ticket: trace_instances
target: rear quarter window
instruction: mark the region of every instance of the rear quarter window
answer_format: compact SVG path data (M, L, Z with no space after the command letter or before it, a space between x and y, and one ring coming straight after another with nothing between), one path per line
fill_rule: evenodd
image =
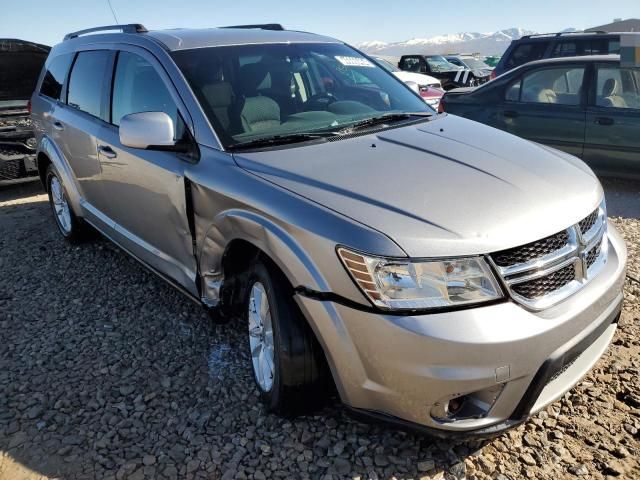
M73 65L69 80L67 100L68 105L97 117L105 119L102 113L102 102L107 69L109 68L112 52L104 50L98 50L96 51L83 51L79 53Z
M73 58L73 54L64 54L55 57L49 62L41 85L40 92L43 95L55 100L59 100L61 96L63 84Z

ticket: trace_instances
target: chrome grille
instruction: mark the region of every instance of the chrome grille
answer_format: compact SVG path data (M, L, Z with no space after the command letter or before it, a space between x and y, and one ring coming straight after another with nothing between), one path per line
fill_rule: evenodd
M575 267L573 263L554 272L539 278L512 285L512 290L523 297L529 299L534 299L542 297L548 294L568 285L571 281L575 280Z
M597 243L586 255L586 262L587 268L590 268L596 261L600 255L601 249L601 243Z
M606 260L608 240L606 234L606 210L603 202L600 207L576 224L562 231L531 243L491 254L489 259L502 278L504 283L514 300L533 310L540 310L551 306L563 300L580 289L598 273Z
M598 209L597 209L579 223L580 230L583 234L588 232L595 224L598 218Z
M506 250L493 254L492 257L495 264L504 267L515 265L521 263L525 263L542 257L558 250L565 246L569 241L569 236L565 230L540 240L518 247Z

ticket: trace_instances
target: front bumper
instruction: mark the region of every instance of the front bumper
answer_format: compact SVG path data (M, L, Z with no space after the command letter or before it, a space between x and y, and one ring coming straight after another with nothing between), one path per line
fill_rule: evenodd
M396 316L357 309L335 302L318 300L298 295L297 300L324 347L342 401L353 411L367 417L387 421L406 428L414 428L441 436L491 436L517 424L559 398L585 375L605 351L613 336L621 307L626 260L626 247L613 226L609 224L609 245L607 261L600 274L573 296L553 307L540 312L531 312L510 301L471 309L417 316ZM444 402L457 397L496 389L496 385L501 389L485 413L473 417L445 419L433 413Z

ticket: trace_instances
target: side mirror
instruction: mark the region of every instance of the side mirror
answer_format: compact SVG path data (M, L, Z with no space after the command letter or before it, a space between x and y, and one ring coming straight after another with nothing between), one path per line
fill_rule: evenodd
M120 143L125 146L141 149L150 149L173 150L177 144L174 138L174 125L172 119L165 112L142 112L125 115L120 122L119 133Z
M405 84L412 90L416 93L419 94L420 92L418 83L413 81L406 81Z

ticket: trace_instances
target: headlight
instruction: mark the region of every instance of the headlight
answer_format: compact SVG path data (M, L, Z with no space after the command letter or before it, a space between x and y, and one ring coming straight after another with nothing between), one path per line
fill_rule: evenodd
M499 285L484 259L480 257L457 258L425 261L420 261L374 257L350 251L344 248L338 248L338 254L353 279L373 304L384 309L399 310L410 310L449 307L485 302L498 299L503 296Z

